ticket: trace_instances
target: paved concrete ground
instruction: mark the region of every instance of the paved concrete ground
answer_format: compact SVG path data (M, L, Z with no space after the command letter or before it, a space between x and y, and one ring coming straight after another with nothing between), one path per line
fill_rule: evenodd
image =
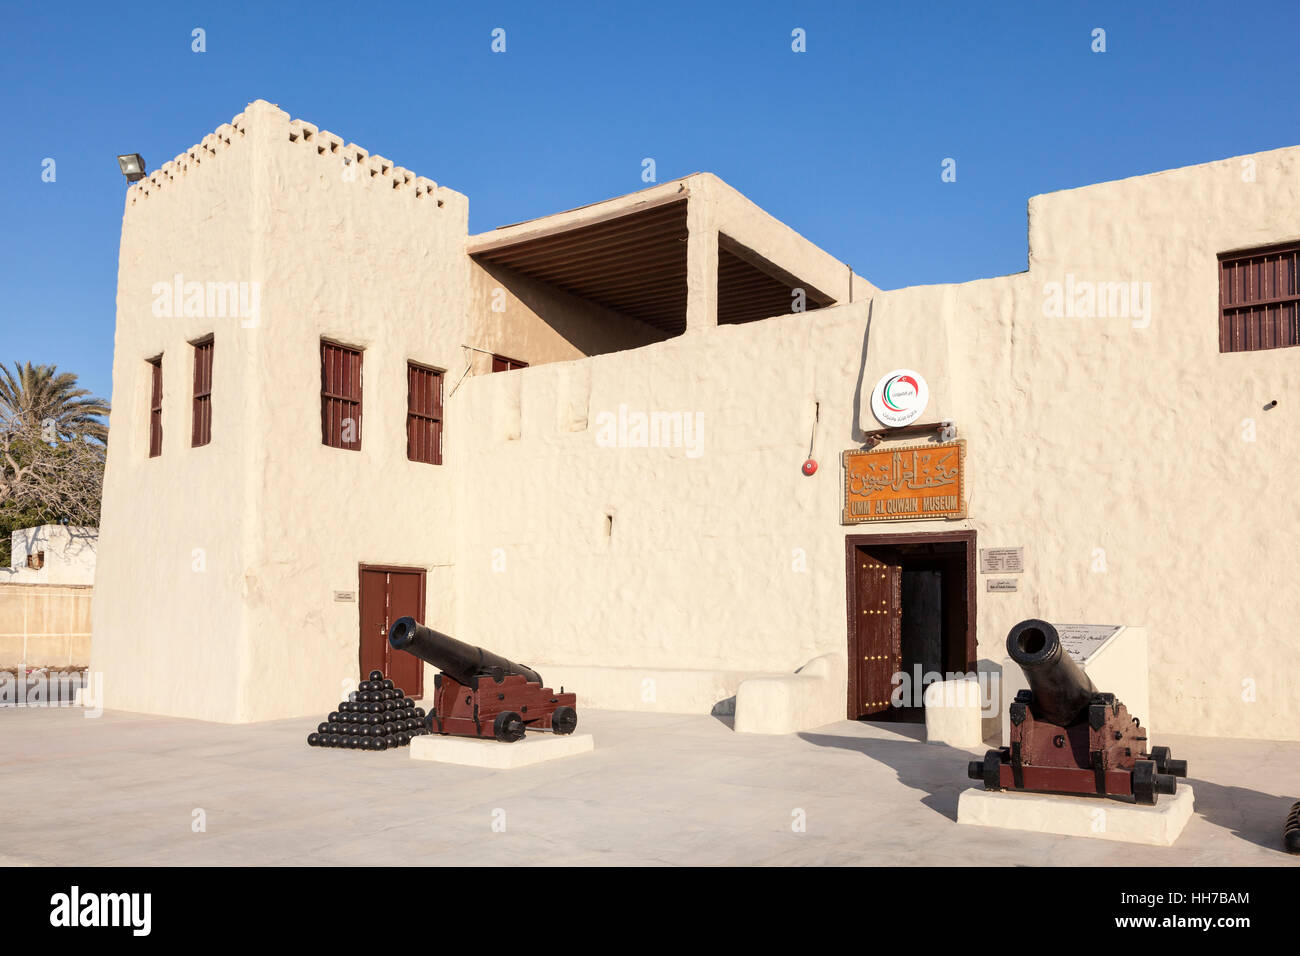
M308 748L304 740L315 720L232 726L112 712L89 720L78 709L0 709L0 799L5 825L0 864L494 864L820 864L1295 865L1300 862L1277 849L1280 828L1292 801L1300 797L1300 743L1171 737L1163 741L1190 763L1197 813L1174 848L1158 848L957 826L956 797L965 786L966 752L917 742L921 727L843 722L790 737L739 736L713 717L586 711L579 729L595 734L593 754L506 772L412 762L405 751L376 753ZM194 810L204 811L207 832L192 832ZM799 809L806 815L806 833L791 829Z

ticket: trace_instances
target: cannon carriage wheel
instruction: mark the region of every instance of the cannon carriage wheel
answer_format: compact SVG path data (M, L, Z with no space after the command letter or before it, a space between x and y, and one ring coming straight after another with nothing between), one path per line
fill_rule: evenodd
M556 708L551 718L551 728L553 733L559 735L565 735L573 733L576 728L577 720L576 710L568 706L561 706Z
M523 738L526 732L525 725L520 714L512 711L506 711L497 715L494 722L494 735L498 741L508 743L517 741Z

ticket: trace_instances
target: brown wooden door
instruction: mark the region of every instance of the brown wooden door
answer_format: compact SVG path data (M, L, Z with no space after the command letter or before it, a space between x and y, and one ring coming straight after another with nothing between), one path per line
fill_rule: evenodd
M410 616L423 623L424 617L425 572L420 569L387 568L362 566L360 574L360 672L363 680L374 670L380 670L411 698L422 698L423 662L405 651L394 651L386 639L394 621L404 616Z
M855 624L856 640L852 649L857 658L854 662L856 717L888 711L896 673L901 670L901 596L902 568L875 559L859 549L855 557Z

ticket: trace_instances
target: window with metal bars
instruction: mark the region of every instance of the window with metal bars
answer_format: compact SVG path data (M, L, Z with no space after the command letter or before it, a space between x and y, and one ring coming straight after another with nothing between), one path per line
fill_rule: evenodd
M1300 243L1292 242L1253 249L1219 254L1220 319L1219 324L1219 346L1221 352L1253 351L1300 345L1300 290L1297 283L1297 267L1300 262Z
M161 455L162 447L162 355L148 361L151 368L150 428L149 435L149 457L157 457Z
M440 465L442 461L442 400L443 372L408 361L408 415L407 420L408 460Z
M527 363L499 355L492 355L492 373L528 367Z
M322 442L327 446L359 451L361 446L362 390L362 350L321 340L322 373L321 408Z
M192 417L192 448L208 444L211 440L211 426L212 414L211 403L213 348L213 339L210 337L205 340L194 343L194 387Z

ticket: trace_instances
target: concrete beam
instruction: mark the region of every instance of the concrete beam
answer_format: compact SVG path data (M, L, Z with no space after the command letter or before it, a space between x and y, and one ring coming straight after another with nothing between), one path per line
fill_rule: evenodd
M687 251L687 299L686 334L717 327L718 281L718 231L715 224L712 200L712 184L707 177L699 177L687 205L688 246Z

